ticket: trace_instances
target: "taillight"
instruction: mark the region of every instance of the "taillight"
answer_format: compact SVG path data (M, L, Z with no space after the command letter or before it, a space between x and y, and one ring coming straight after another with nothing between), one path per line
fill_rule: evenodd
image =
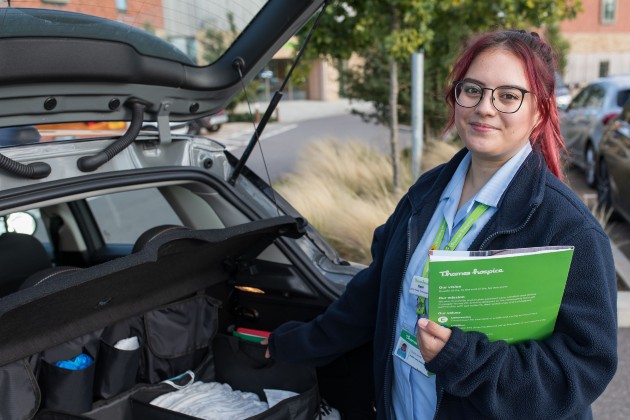
M602 120L602 123L604 126L608 124L608 123L619 115L618 113L611 113L606 115L605 115Z

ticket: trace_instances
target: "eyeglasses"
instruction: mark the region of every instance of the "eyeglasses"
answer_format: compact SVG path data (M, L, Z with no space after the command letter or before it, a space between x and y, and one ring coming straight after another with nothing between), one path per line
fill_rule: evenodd
M475 82L469 81L454 81L455 90L454 91L456 103L461 106L467 108L473 108L477 106L483 98L485 89L491 91L491 101L496 110L503 113L514 113L518 111L523 103L524 95L530 91L520 88L509 86L501 86L493 89L484 87Z

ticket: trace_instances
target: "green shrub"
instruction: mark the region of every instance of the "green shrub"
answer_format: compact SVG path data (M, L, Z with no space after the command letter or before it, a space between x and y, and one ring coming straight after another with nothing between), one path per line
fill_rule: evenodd
M392 166L389 158L384 154L358 141L340 142L331 139L314 143L305 148L299 159L296 172L275 185L276 189L296 207L326 238L339 252L344 259L367 264L371 261L370 248L374 229L385 222L394 209L402 194L397 195L391 194L392 174ZM423 170L427 170L450 159L458 149L450 144L443 142L432 141L425 144L422 165ZM403 160L402 178L404 192L412 183L409 158Z

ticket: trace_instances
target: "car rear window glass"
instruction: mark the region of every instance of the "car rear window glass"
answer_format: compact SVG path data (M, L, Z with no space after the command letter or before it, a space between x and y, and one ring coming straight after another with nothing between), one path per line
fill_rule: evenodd
M41 214L39 209L31 209L24 212L30 214L35 222L35 231L31 233L31 232L22 231L21 229L15 229L9 226L10 222L8 222L9 215L0 216L0 235L10 231L14 231L20 233L24 233L31 234L41 242L48 249L50 241L45 225L42 219Z
M591 89L588 87L580 91L570 104L570 108L572 109L577 108L581 108L588 97L589 94Z
M592 88L589 96L585 103L585 107L594 108L600 108L603 106L606 95L606 91L603 86L596 85L592 87Z
M208 65L218 59L265 5L268 0L146 0L129 2L84 0L33 2L14 0L9 8L0 9L3 30L0 36L16 38L58 36L77 38L108 40L122 42L132 46L142 54L163 58L188 64ZM77 13L63 15L55 14L56 10ZM5 19L5 14L12 14L11 19Z
M86 200L96 221L105 244L133 244L140 235L150 228L161 225L183 225L180 219L161 193L155 187L141 190L121 192L93 197Z
M618 93L617 98L617 106L623 107L630 98L630 89L626 89L628 90L623 90Z

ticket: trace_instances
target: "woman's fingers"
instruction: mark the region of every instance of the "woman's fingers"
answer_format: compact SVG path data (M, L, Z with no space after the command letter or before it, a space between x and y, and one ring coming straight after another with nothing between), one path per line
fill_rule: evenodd
M425 318L420 318L418 321L418 331L417 336L419 348L425 362L430 362L443 348L451 335L451 330L441 326Z
M266 346L268 345L269 340L267 339L269 338L264 338L260 343L261 345ZM266 359L270 359L270 355L269 348L267 347L265 352L265 357Z

